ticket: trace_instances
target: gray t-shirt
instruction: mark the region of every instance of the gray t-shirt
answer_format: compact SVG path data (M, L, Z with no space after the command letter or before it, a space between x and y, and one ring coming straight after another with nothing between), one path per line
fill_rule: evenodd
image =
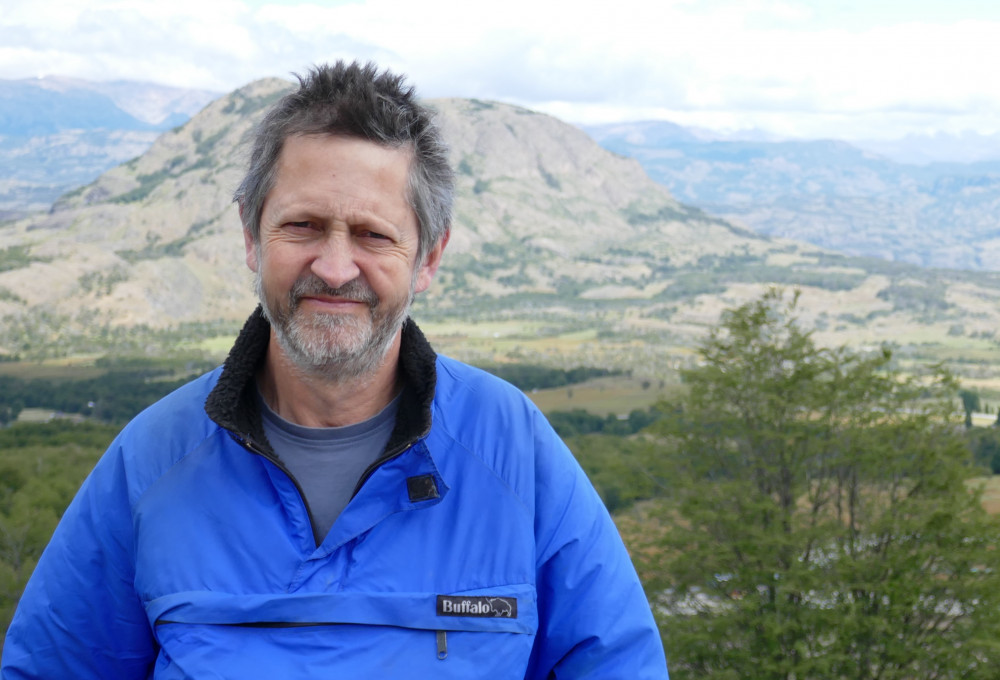
M379 413L366 421L342 427L318 428L301 426L284 419L276 413L259 397L264 431L275 452L301 487L312 516L314 535L318 546L326 536L335 520L347 505L362 474L383 452L394 427L399 398L395 399Z

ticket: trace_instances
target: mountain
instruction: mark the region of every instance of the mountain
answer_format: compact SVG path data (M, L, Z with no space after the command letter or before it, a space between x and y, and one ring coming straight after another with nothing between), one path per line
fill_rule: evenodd
M92 181L102 172L144 152L162 131L183 123L210 101L218 97L218 93L127 81L98 82L56 77L0 81L0 220L14 218L34 211L47 209L58 196L70 189Z
M638 159L651 177L667 186L678 199L766 234L796 239L849 254L937 267L1000 271L1000 160L985 160L973 163L902 164L840 141L763 141L718 139L696 134L666 121L586 127L587 131L607 149Z
M650 179L636 161L604 150L584 132L549 116L492 101L431 100L450 145L458 188L453 235L434 286L417 301L413 314L452 352L470 358L510 358L628 368L647 375L662 375L691 357L690 348L723 309L755 296L770 284L800 287L804 321L815 327L822 341L864 343L887 340L914 347L921 343L990 343L1000 318L1000 306L985 303L1000 294L1000 277L982 273L941 271L848 256L793 241L762 235L677 201L666 188ZM116 351L158 351L193 345L210 336L232 334L254 305L237 214L230 197L243 172L245 134L264 109L291 86L282 80L256 82L211 103L185 125L162 134L147 152L59 199L49 212L0 225L0 352L25 356ZM505 337L502 343L476 341L479 333ZM465 337L460 346L447 339Z
M163 134L147 152L55 202L52 211L0 227L0 245L25 257L0 275L0 285L9 292L0 314L41 308L71 318L85 308L87 318L119 325L167 326L175 323L242 318L252 306L238 218L229 198L242 173L244 148L240 145L254 118L289 86L283 80L257 82L211 104L186 125ZM449 256L457 266L442 278L458 294L441 301L444 306L517 292L553 295L561 287L629 281L646 270L638 260L689 264L706 255L725 256L735 249L761 252L769 241L676 203L667 191L647 178L638 163L604 152L582 132L552 118L513 107L488 102L445 100L433 102L452 147L459 192Z

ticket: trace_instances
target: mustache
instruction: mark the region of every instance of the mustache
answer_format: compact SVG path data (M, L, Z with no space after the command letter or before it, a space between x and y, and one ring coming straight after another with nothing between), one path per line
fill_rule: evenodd
M359 279L355 279L341 286L331 287L319 278L315 276L309 276L296 281L289 292L289 296L292 308L296 307L303 296L318 295L341 298L348 300L367 304L370 309L375 309L380 301L377 294L365 283Z

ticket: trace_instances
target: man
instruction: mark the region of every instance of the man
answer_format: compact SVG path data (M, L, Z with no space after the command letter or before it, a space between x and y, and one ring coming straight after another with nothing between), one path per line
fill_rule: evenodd
M646 599L612 522L582 472L539 412L516 389L482 372L435 354L407 314L413 296L429 287L448 240L453 181L439 133L402 79L365 64L317 68L272 108L258 128L246 177L235 195L245 230L246 256L262 304L245 325L224 366L171 394L134 419L116 439L67 510L21 599L3 654L3 678L667 678L662 648Z

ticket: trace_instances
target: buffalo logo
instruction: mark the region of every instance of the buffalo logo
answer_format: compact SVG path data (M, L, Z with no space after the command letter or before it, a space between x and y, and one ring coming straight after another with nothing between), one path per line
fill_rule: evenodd
M495 616L511 618L514 606L516 605L516 600L508 598L504 598L494 597L487 600Z
M438 595L437 600L437 616L475 617L486 618L517 618L517 599L512 597L488 596L452 596Z

